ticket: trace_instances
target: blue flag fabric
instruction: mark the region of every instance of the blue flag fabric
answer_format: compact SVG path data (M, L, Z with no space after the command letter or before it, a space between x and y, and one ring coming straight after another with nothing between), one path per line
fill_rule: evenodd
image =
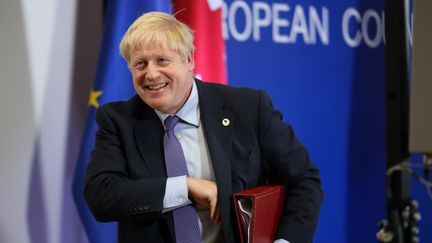
M118 50L118 46L123 35L129 26L134 20L145 12L154 11L170 12L172 3L168 0L132 0L128 1L116 0L107 0L105 7L104 30L103 35L94 85L90 95L89 104L89 108L84 136L75 170L72 188L73 196L89 241L91 243L113 243L117 242L117 223L101 223L96 221L90 211L83 197L84 180L85 170L90 158L90 154L94 146L97 125L95 122L95 111L99 106L112 101L125 100L134 95L134 91L131 76L126 63L122 58Z

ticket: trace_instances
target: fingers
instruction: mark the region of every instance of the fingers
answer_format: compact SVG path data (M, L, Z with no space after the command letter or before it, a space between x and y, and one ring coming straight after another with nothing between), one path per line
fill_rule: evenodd
M190 197L196 202L206 207L211 208L211 205L217 203L217 188L216 183L212 181L193 178L187 177L187 181L189 193L189 197Z
M219 223L220 221L220 211L219 202L217 201L217 197L211 202L210 207L210 219L215 223Z
M214 220L215 218L216 210L216 206L214 205L210 205L210 218L212 221L216 221Z
M189 192L189 196L197 203L206 207L210 209L210 219L215 223L220 223L220 211L218 202L217 197L217 188L216 183L212 181L193 178L187 176L187 183Z
M215 207L214 213L212 218L211 216L211 219L213 222L218 224L219 222L220 224L220 210L219 203L217 203Z

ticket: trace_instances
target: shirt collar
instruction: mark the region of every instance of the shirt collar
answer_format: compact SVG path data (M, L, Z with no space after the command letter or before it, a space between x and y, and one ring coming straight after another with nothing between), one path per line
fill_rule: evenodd
M197 89L195 81L193 81L191 93L184 105L181 108L175 115L185 122L194 126L199 127L200 121L200 115L198 103L199 103L199 98ZM154 109L154 110L160 119L162 123L163 124L164 124L164 120L171 114L164 113Z

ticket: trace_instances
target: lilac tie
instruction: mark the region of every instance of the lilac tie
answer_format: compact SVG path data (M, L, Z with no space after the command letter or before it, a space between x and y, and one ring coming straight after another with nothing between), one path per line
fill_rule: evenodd
M164 151L166 168L168 177L173 177L178 176L189 175L185 159L181 145L176 137L174 133L174 128L179 120L178 116L170 116L165 119L165 126L166 130L164 136ZM175 231L176 243L201 243L201 234L200 232L197 213L191 205L188 205L183 207L173 210L173 216Z

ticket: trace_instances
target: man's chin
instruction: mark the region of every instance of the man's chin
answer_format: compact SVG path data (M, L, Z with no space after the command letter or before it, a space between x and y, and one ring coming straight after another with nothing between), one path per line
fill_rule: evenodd
M166 97L165 97L162 95L152 94L148 92L144 93L142 93L139 95L142 100L153 109L162 109L165 107L167 107L166 103Z
M171 114L167 105L158 103L147 103L151 108L163 113L166 113Z

